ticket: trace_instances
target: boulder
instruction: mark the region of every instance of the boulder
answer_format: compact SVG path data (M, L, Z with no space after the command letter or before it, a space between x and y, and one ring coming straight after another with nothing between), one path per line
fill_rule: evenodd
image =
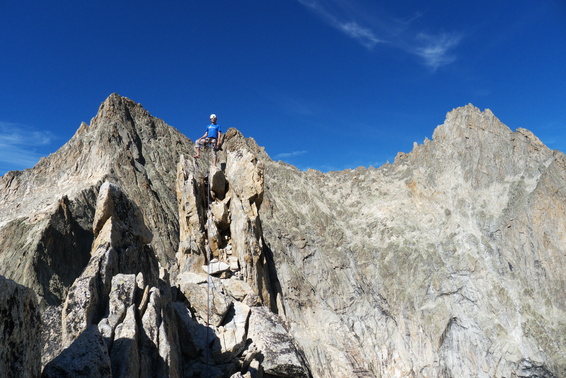
M105 342L96 325L91 325L74 340L70 346L64 349L62 353L46 365L41 376L47 378L72 377L83 377L106 378L113 377L110 357Z
M223 170L216 166L212 166L209 173L210 187L211 193L215 199L223 200L226 193L226 179Z
M215 332L216 338L213 347L213 351L215 360L225 364L243 352L246 346L248 320L250 312L250 308L246 305L240 302L234 302L231 312L227 317L231 319L227 319L222 326L219 326Z
M210 210L212 218L217 227L222 231L225 231L229 229L230 222L229 205L229 198L223 201L215 201L210 204Z
M227 264L221 261L213 260L208 265L204 265L202 266L202 270L208 274L213 275L215 275L230 270L230 265Z
M200 319L201 324L207 324L217 326L221 324L228 311L232 305L232 300L220 292L219 288L212 284L197 284L189 282L184 282L180 288L181 291L189 302L190 308L194 310L195 315Z
M249 322L248 338L250 338L257 347L263 358L261 362L262 367L266 374L268 374L279 377L310 377L310 372L301 353L297 348L294 340L285 327L282 319L264 307L253 307L251 311Z

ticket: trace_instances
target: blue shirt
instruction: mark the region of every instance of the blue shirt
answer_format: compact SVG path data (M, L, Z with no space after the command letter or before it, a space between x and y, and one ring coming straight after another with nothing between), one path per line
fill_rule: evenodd
M211 125L207 126L207 138L213 138L218 139L218 133L221 132L220 126L217 124L209 124Z

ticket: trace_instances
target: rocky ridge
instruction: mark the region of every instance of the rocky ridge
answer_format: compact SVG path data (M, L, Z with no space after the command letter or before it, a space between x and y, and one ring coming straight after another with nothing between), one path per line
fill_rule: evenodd
M523 129L513 132L488 110L482 112L470 105L448 113L446 122L435 130L432 141L427 140L408 154L400 153L393 164L376 169L362 169L324 174L315 171L303 172L269 163L266 170L266 201L272 204L263 211L264 231L272 249L283 252L274 254L287 310L296 337L313 346L305 349L308 359L322 377L328 365L345 376L352 371L363 371L372 376L561 376L565 375L564 334L564 271L566 224L565 157L563 153L549 150L531 133ZM327 332L313 330L315 319L326 318Z
M178 227L175 182L176 165L180 154L189 152L191 148L189 140L177 130L150 115L140 104L113 94L102 105L89 126L83 122L73 137L56 152L44 158L31 170L7 172L0 180L0 273L38 292L42 304L57 305L64 301L68 289L88 263L93 236L92 227L98 190L104 181L110 181L122 188L137 204L144 204L141 210L154 235L152 243L163 266L168 267L174 263L178 239Z
M417 377L422 376L557 377L566 375L564 281L566 226L566 160L563 153L550 150L526 129L513 132L488 110L482 112L470 105L451 111L429 140L381 168L359 169L323 174L273 162L261 148L234 129L228 130L217 168L207 159L193 161L191 141L129 99L111 94L89 125L83 124L67 144L32 169L0 177L0 273L36 292L44 324L42 362L44 376L268 376L295 377L358 376ZM20 366L14 355L0 353L0 366ZM34 314L20 305L18 313Z

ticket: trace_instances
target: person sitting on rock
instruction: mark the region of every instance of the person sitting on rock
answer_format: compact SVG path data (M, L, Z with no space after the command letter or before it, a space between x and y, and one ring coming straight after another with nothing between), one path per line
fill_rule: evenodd
M217 125L217 117L214 113L210 115L211 124L207 126L206 133L205 131L204 135L195 141L195 147L196 153L193 158L200 158L200 148L208 146L211 148L213 159L213 164L216 165L217 159L217 151L220 147L221 139L221 130L219 125Z

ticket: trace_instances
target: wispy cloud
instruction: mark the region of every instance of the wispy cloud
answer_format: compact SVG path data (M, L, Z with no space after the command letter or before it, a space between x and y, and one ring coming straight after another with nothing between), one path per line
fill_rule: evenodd
M371 51L379 44L386 44L391 47L403 50L419 57L424 64L434 70L454 62L457 58L454 51L461 41L461 34L444 32L436 34L426 33L415 29L412 25L414 21L423 17L422 13L418 12L403 19L391 17L358 0L297 0L303 5L308 8L330 25L356 41Z
M460 35L453 33L443 33L436 35L421 33L417 34L417 44L412 48L412 52L423 59L424 63L435 70L440 67L452 63L457 59L452 50L459 44L461 39Z
M295 157L303 155L307 153L307 151L294 151L292 152L280 153L274 156L275 161L276 160L278 160Z
M36 151L36 147L48 145L52 142L53 136L51 132L36 130L25 126L7 122L0 121L0 174L4 173L8 170L29 168L36 164L42 155Z
M350 22L346 23L340 24L337 27L349 36L355 39L364 46L369 49L373 48L377 43L383 42L375 35L371 29L364 27L360 25L356 22Z
M344 9L344 4L339 0L324 3L324 6L320 0L297 0L303 5L310 9L316 14L333 27L341 31L367 48L371 49L377 44L382 42L372 30L371 28L362 25L356 21L352 20L347 20L345 16L339 16L337 15L351 13Z

